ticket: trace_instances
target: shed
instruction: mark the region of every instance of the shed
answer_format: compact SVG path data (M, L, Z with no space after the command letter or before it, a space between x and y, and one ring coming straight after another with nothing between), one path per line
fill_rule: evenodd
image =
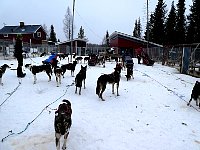
M149 42L143 39L134 37L131 35L130 35L123 33L115 31L109 37L110 43L110 47L113 47L115 49L115 53L122 55L122 54L127 53L129 53L133 58L135 55L135 50L141 47L143 48L147 48L147 43L149 48L158 47L162 47L164 46L151 42Z
M71 44L72 44L72 53L75 53L80 56L80 55L84 55L86 54L87 46L87 42L88 40L84 38L85 39L77 38L73 40L72 43L71 42L72 41L67 41L59 43L58 48L61 53L66 53L70 54L70 52Z

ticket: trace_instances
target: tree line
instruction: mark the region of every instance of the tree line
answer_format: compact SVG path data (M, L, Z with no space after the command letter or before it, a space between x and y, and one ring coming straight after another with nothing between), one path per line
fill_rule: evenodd
M185 11L186 9L185 4L185 0L178 0L178 3L175 5L173 0L170 11L167 13L165 1L163 0L158 0L157 4L154 11L149 15L149 19L146 25L146 29L143 37L142 32L142 27L141 23L140 18L136 19L134 26L133 32L133 36L139 38L143 38L148 41L163 45L169 46L172 45L185 44L200 43L200 0L193 0L193 4L190 6L188 15L185 15ZM72 35L72 16L70 8L68 7L65 15L63 21L63 31L65 35L67 40L70 40ZM51 25L50 31L47 31L47 26L43 25L44 30L48 33L47 39L50 41L55 42L59 41L59 39L57 40L53 25ZM106 30L106 34L103 39L102 44L109 45L109 34ZM78 34L78 38L85 38L84 31L83 27L81 26Z
M175 6L174 1L173 1L171 5L171 9L167 15L166 6L167 6L164 1L165 0L158 0L158 2L154 11L150 15L149 19L146 26L146 30L144 34L144 39L155 43L168 46L172 45L185 44L200 43L200 0L193 0L193 4L190 6L188 15L185 15L185 0L178 0L178 2ZM135 25L133 31L133 36L138 38L142 38L142 26L141 28L140 17L139 19L135 21Z

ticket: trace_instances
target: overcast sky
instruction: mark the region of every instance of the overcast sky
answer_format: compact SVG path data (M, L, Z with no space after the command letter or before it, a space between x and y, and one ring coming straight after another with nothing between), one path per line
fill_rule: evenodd
M75 0L75 17L74 23L75 25L74 38L76 38L80 28L82 26L85 32L85 35L88 39L90 43L100 44L105 36L107 29L110 35L115 31L123 32L131 35L134 27L135 20L141 17L141 22L143 26L143 30L145 30L146 18L146 0ZM63 21L68 5L72 11L72 4L73 0L0 0L0 4L1 8L0 13L0 29L5 25L18 25L21 20L27 24L45 24L50 30L50 26L53 25L55 29L57 39L60 39L61 42L66 40L65 36L63 32ZM154 11L158 0L149 0L149 12ZM192 0L186 0L186 14L188 12L189 5L192 5ZM172 0L166 0L167 8L170 11ZM176 5L178 0L175 0Z

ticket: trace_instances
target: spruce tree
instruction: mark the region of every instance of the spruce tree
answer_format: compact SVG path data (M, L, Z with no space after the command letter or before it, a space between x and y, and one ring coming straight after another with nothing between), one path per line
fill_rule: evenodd
M151 37L153 43L154 42L160 44L164 44L164 39L165 35L164 30L164 25L165 19L166 9L165 11L166 6L165 2L162 0L158 0L158 4L157 4L153 17L154 15L154 20L152 21L154 21L152 25L152 30L151 28L152 35L150 35L154 37Z
M133 33L133 37L137 37L138 35L137 30L138 22L137 24L137 19L136 19L134 28Z
M188 20L187 32L186 41L188 43L200 43L200 1L198 0L194 0L193 3L193 4L190 8L190 13L187 18Z
M140 18L138 20L137 29L137 33L138 33L137 37L140 38L141 38L141 34L142 30Z
M81 27L78 34L78 38L83 39L85 37L84 34L84 29L82 27L81 25Z
M106 46L109 47L110 47L109 34L107 30L106 35Z
M51 25L51 28L49 41L51 41L55 43L57 42L55 30L54 32L54 27L55 26Z
M175 44L184 44L185 42L186 25L186 19L184 13L185 15L185 0L179 0L177 6L177 16L176 23L177 21L175 29L176 31L176 39Z
M174 5L174 1L173 0L171 7L171 9L167 18L165 26L165 34L166 34L165 38L166 36L165 40L165 44L167 45L171 45L175 44L175 36L174 36L176 32L175 33L176 19L176 10Z
M140 17L139 19L135 21L135 25L134 29L133 34L134 37L141 38L142 27L141 26Z
M154 15L153 12L150 16L150 20L148 21L148 25L146 25L146 30L144 34L146 34L144 36L145 40L150 41L154 41L154 38L152 30L154 25ZM148 30L147 28L148 26ZM147 33L148 32L150 33Z

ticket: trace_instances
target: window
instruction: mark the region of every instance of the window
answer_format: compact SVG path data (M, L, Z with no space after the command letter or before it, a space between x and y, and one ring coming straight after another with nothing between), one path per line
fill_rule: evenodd
M2 36L7 37L8 37L8 34L5 34Z
M41 37L41 32L37 32L37 37Z

